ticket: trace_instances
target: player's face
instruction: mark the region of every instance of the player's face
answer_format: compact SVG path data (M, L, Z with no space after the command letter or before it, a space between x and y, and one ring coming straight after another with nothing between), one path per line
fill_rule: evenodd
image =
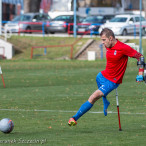
M101 37L102 42L105 46L105 47L109 48L113 46L112 44L113 38L111 36L108 38L103 34Z

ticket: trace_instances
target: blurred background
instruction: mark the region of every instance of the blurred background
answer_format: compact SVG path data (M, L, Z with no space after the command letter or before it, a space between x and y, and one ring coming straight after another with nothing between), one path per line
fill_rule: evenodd
M69 13L73 11L73 0L1 0L2 2L2 20L5 21L11 20L17 15L19 15L23 13L34 12L42 12L50 14L50 15L52 18L56 16L58 14L59 16L59 12L61 15L63 12L67 12ZM132 13L139 14L139 1L131 0L77 0L77 4L76 9L77 7L77 11L81 16L85 16L88 14L92 15L105 14L111 14L128 13ZM142 0L143 10L142 14L145 16L146 10L146 1L144 0Z
M0 0L0 8L2 12L0 16L0 35L2 39L1 41L2 45L1 46L2 50L4 50L3 40L11 43L14 45L14 41L12 42L12 36L16 35L38 36L47 37L48 39L53 36L60 37L81 37L85 36L89 38L98 37L103 28L107 27L113 30L114 34L118 36L125 36L121 39L126 39L126 36L130 36L130 38L135 39L138 35L140 39L139 46L141 50L141 43L142 37L145 38L146 32L146 0L137 0L139 1L131 0ZM98 42L99 45L102 42ZM18 47L18 43L15 49Z

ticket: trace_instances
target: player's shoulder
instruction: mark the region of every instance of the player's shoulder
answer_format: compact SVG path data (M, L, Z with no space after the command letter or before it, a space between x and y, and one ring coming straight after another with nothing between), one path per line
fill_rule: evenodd
M131 47L123 42L122 42L118 40L117 39L119 48L124 49L131 48Z
M117 40L118 44L124 46L128 46L128 45L121 41Z

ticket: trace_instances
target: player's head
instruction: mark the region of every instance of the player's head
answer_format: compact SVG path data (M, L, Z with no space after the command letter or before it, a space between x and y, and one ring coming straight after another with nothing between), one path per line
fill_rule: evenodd
M105 28L101 31L100 35L102 42L107 48L113 47L115 43L115 36L112 30L107 28Z

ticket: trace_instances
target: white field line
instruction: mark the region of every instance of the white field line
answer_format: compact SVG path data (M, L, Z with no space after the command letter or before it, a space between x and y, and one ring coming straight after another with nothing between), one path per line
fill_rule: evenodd
M22 112L20 111L25 112L53 112L68 113L75 113L78 111L73 111L59 110L38 110L36 109L32 110L18 109L0 109L0 111L18 111ZM120 114L135 115L146 115L146 113L136 113L124 112L120 112ZM89 111L88 113L95 114L99 114L104 113L102 111L96 112ZM117 112L109 111L108 110L108 114L117 114Z

